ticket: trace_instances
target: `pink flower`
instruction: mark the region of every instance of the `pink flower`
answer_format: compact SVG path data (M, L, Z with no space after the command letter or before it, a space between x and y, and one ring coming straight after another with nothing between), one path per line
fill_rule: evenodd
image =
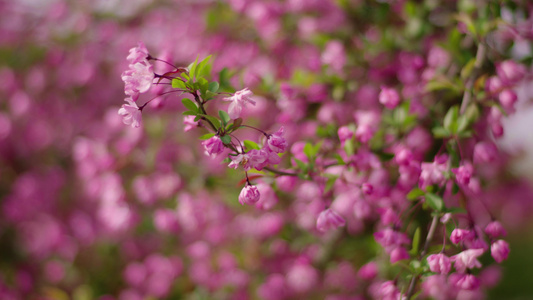
M245 89L235 92L233 96L229 97L223 98L224 101L231 101L231 102L228 108L228 113L231 119L237 119L240 115L243 108L249 103L255 106L255 102L250 98L253 94L247 87Z
M450 285L452 285L464 290L475 290L479 288L480 284L480 280L473 275L469 274L462 274L454 273L449 276L449 281Z
M400 102L400 97L398 93L395 89L382 86L381 91L379 95L379 102L389 109L394 109Z
M494 258L496 262L500 263L505 260L506 260L510 252L509 245L506 241L502 240L498 240L491 245L491 254L493 258Z
M395 262L407 259L411 258L410 257L406 249L402 247L398 247L391 251L390 256L390 263L395 263Z
M447 169L447 162L441 163L436 160L431 163L421 163L421 171L419 181L420 186L423 190L427 186L435 184L440 185L444 184L446 178L444 174Z
M346 126L343 126L339 128L337 133L342 144L343 142L343 145L345 141L352 138L354 133L353 132L350 128Z
M450 241L451 239L452 243L457 244L466 240L471 240L474 236L473 232L469 230L461 229L454 229L451 234L450 237Z
M496 160L498 156L498 151L497 146L490 142L480 142L475 145L474 150L474 161L476 164L480 164L492 162Z
M205 149L205 154L211 157L215 157L219 154L222 153L225 147L220 137L215 135L209 139L203 142L202 143Z
M154 78L153 66L146 61L142 61L129 65L129 69L122 73L121 77L125 84L125 94L130 96L135 100L139 94L144 93L150 89L152 82Z
M445 255L441 253L439 254L428 255L427 260L430 270L433 272L443 274L448 274L451 268L451 262L450 258Z
M455 262L454 265L458 273L465 273L466 269L471 269L475 267L479 268L483 265L476 259L483 254L484 250L482 249L470 249L462 252L450 258Z
M189 116L184 116L183 123L185 125L184 130L186 132L191 130L199 126L199 122L198 121L194 122L195 116L187 115Z
M129 51L129 55L127 56L127 60L132 64L136 64L134 63L145 61L149 56L148 51L143 42L138 42L138 46L130 49Z
M497 238L502 236L506 236L507 233L501 223L497 221L491 221L485 228L485 230L484 230L487 235L492 238Z
M502 62L496 66L496 70L498 75L504 83L515 83L519 81L525 76L526 70L524 66L517 63L511 60L507 60Z
M249 170L250 168L254 168L260 171L268 164L268 161L270 154L268 151L263 149L259 150L253 149L247 153L248 157L248 161L246 162L244 166L245 170Z
M238 198L241 205L247 204L252 205L250 204L254 204L259 201L260 197L260 193L257 187L252 185L246 185L241 191L241 192Z
M456 176L456 180L459 184L464 185L468 185L472 176L474 172L474 167L468 162L457 168L452 169L452 171Z
M385 229L374 233L374 237L377 242L389 253L397 247L405 244L409 244L410 241L406 234L398 232L390 228Z
M279 153L285 152L288 146L287 142L283 136L283 134L284 130L283 125L277 132L268 136L267 144L269 149L274 152Z
M331 209L328 208L320 213L317 220L316 227L320 232L325 232L345 225L345 220L337 213Z
M377 276L378 272L378 267L376 263L372 261L359 268L358 275L361 279L367 280L371 280L375 278Z
M499 101L504 109L509 113L511 113L515 111L514 106L518 98L517 94L512 90L510 89L505 89L500 93L498 97Z
M123 123L127 125L131 125L134 129L140 127L142 114L141 111L135 102L130 98L126 98L125 100L128 104L123 104L121 108L119 109L118 114L122 116L123 118Z

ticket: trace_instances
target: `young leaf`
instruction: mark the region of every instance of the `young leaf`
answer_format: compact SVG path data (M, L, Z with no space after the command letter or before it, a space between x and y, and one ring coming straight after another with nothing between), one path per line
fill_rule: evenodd
M258 144L252 141L248 140L244 140L243 142L246 149L252 150L253 149L259 150L260 148Z
M458 106L454 106L449 109L444 119L444 128L453 133L457 132L457 122L459 113L459 109Z
M189 110L193 112L198 112L198 108L196 104L191 100L186 98L182 99L182 104Z
M189 65L188 69L190 70L189 73L191 78L196 78L195 76L198 63L198 55L196 59L191 65Z
M428 206L437 211L442 211L442 210L444 207L443 199L439 196L435 194L431 193L426 193L425 196L426 202L428 205Z
M214 136L216 134L214 133L207 133L209 134L205 134L199 137L199 139L204 140L206 140Z
M422 190L418 188L414 188L406 195L407 199L412 201L417 199L425 194L426 193Z
M420 227L418 227L415 231L413 238L412 245L412 249L410 250L410 254L414 256L418 253L419 246L420 240L420 235L421 235L420 231Z
M196 116L197 114L197 112L195 112L188 110L190 111L186 111L181 114L184 115L192 115Z
M231 120L229 116L225 111L219 110L219 113L218 111L221 121L222 119L223 125L225 127L227 123Z
M219 87L219 83L215 81L213 81L209 83L208 90L213 93L216 93L218 91Z
M172 79L172 88L187 89L185 82L179 78L176 78Z
M231 137L229 135L225 135L221 137L222 142L225 144L230 144L231 142Z
M314 147L309 143L310 142L306 143L303 149L304 154L310 159L308 160L313 160L314 156L315 156Z
M215 117L203 114L198 114L199 117L203 117L210 121L215 127L216 129L220 128L220 124L221 126L219 119L218 119Z

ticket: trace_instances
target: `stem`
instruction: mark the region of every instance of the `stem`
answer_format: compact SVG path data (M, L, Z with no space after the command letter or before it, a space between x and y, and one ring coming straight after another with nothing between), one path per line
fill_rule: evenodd
M300 174L296 173L293 173L277 170L270 167L264 167L263 169L267 170L268 171L279 175L292 176L297 176Z
M482 66L483 62L485 58L486 50L485 45L481 41L477 50L476 57L473 70L465 85L465 90L461 104L460 113L463 114L468 106L472 98L472 90L477 76Z
M420 256L419 254L420 260L427 252L428 248L437 228L438 220L439 218L437 214L433 216L433 217L431 225L427 235L423 250L421 251ZM413 295L416 284L419 278L419 275L417 275L412 278L409 286L407 295L407 299L410 299Z
M195 100L198 104L202 112L202 114L207 115L207 113L204 107L203 108L203 104L200 100L200 98L196 92L192 93L190 93L194 96ZM204 117L201 117L201 119L205 121L210 125L214 132L217 132L217 129L212 122L208 119Z

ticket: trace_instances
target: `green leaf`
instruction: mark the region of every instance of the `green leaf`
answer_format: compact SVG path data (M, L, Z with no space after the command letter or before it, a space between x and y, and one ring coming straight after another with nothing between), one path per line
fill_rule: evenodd
M412 201L417 199L422 196L425 195L425 192L419 188L414 188L406 195L407 199Z
M258 144L252 141L248 140L244 140L243 142L246 149L252 150L253 149L259 150L260 148Z
M452 106L448 111L444 119L444 128L453 133L457 132L457 122L459 113L459 109L458 106Z
M443 127L437 127L432 129L432 132L435 138L445 138L450 137L451 133L446 129Z
M196 71L198 63L198 55L197 57L193 63L188 67L190 76L191 78L195 78Z
M179 78L176 78L172 79L172 88L187 89L185 82Z
M186 111L181 114L184 115L192 115L196 116L197 114L197 112L195 112L188 110L190 111Z
M216 93L218 91L219 87L219 83L215 81L213 81L209 83L208 90L213 93Z
M230 144L231 142L231 137L229 135L225 135L221 137L222 142L225 144Z
M412 250L411 248L410 253L412 256L416 256L418 253L419 246L420 240L421 230L420 232L420 227L417 227L414 234L412 244Z
M214 134L216 133L207 133L209 134L205 134L199 137L200 140L206 140L216 135Z
M220 120L215 117L203 114L198 114L198 116L203 117L210 121L216 128L217 129L221 127Z
M191 70L191 73L194 74L195 78L200 74L201 76L204 71L204 70L209 63L209 61L212 56L210 55L205 58L199 63L198 64L194 71Z
M295 158L294 160L299 168L299 169L303 171L302 172L306 173L307 171L307 166L304 162L300 160Z
M458 118L457 131L459 133L464 132L467 128L469 124L469 123L468 119L466 115L462 115Z
M219 110L218 114L219 114L221 121L222 119L223 125L225 127L227 123L231 120L229 116L225 111Z
M458 207L450 207L452 208L447 208L444 210L445 212L454 214L457 213L467 213L467 212L464 208Z
M472 72L474 69L476 59L474 58L472 58L463 68L460 75L461 77L461 79L466 80L472 73Z
M425 195L426 203L433 209L437 211L442 211L442 210L444 207L443 199L439 196L435 194L431 193L426 193Z
M182 104L189 110L194 112L198 112L198 108L196 104L191 100L187 98L183 98L182 100Z
M313 160L315 155L315 153L314 148L312 144L308 142L309 143L306 143L303 149L304 154L310 159L308 160Z
M324 190L324 194L325 193L329 192L333 187L338 177L339 176L333 176L327 179Z

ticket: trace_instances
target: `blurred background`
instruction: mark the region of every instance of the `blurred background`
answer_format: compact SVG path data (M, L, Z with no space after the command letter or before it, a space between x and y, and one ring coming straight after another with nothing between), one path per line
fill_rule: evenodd
M287 177L277 184L288 188L278 196L265 184L261 193L279 203L277 210L252 211L240 206L237 201L242 174L204 156L198 137L206 132L199 130L184 131L181 102L174 96L160 96L143 111L143 126L137 129L124 125L117 112L125 97L121 73L128 68L127 51L142 40L152 55L185 67L196 58L214 54L214 71L233 70L232 86L253 89L258 103L246 115L254 125L274 131L284 124L289 142L316 135L317 130L337 133L327 124L347 122L353 116L338 99L350 99L349 108L377 105L377 86L360 83L346 85L340 71L359 79L367 75L355 66L371 64L382 58L376 54L388 51L384 61L394 61L395 35L422 44L422 37L431 29L435 35L449 24L445 21L458 5L472 5L471 1L390 1L315 0L259 1L234 0L222 1L78 0L0 0L0 298L7 299L155 299L246 299L249 289L258 290L251 299L274 298L263 283L277 280L260 272L265 269L273 273L286 269L316 284L317 274L300 270L299 264L287 268L287 261L299 261L317 250L310 246L319 239L292 226L286 221L296 217L301 228L314 228L315 218L297 215L290 205L291 192L303 197L313 187L293 188ZM512 189L492 189L486 200L497 208L508 231L512 254L501 266L491 266L492 278L500 276L503 281L486 294L492 299L533 299L533 228L531 220L533 205L530 183L533 178L533 111L529 103L531 83L516 88L520 95L517 113L504 122L505 135L498 146L512 153L510 177L514 177ZM372 239L356 238L341 249L339 256L362 265L378 251ZM301 86L302 100L281 98L277 81ZM334 41L364 43L366 52L347 52ZM325 267L330 273L323 282L338 281L333 274L345 272L341 264ZM530 44L524 42L516 52L522 60L532 59ZM385 66L369 76L376 79L396 71ZM140 102L162 94L164 89L154 88ZM168 65L155 63L156 73L168 70ZM250 131L248 138L257 140L259 135ZM333 285L324 290L343 289ZM529 20L526 11L520 18Z

